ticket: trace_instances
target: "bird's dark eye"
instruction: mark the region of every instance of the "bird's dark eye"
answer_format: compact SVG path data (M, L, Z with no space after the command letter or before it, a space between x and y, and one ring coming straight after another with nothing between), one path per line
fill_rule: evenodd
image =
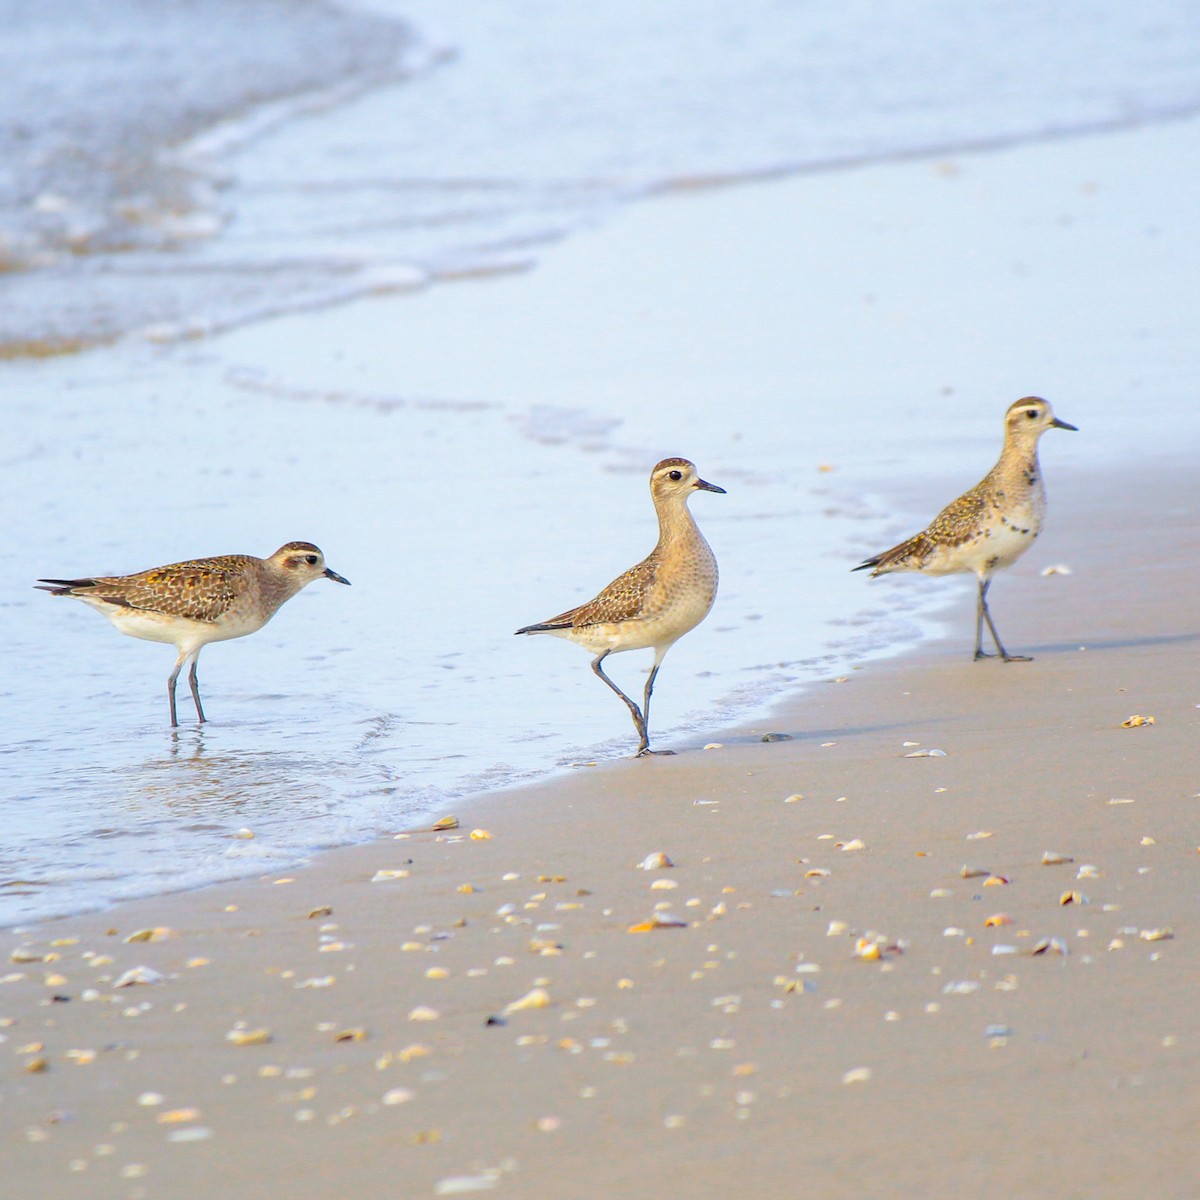
M669 472L669 478L673 481L678 481L682 479L682 472L678 470L673 470Z
M1038 416L1038 412L1034 409L1026 410L1026 415L1028 419L1034 419Z
M311 554L305 556L305 562L311 565L315 565L319 562L318 556Z

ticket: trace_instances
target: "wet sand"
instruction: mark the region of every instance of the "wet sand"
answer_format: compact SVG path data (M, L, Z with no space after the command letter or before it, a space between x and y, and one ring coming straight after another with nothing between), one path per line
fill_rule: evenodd
M950 637L811 689L753 728L730 731L720 746L678 745L679 756L582 768L566 780L485 797L456 813L462 824L329 853L305 870L136 903L5 937L17 957L0 976L6 1180L14 1195L109 1197L451 1195L488 1191L507 1197L869 1195L1063 1198L1191 1197L1195 1191L1197 910L1198 562L1193 470L1185 463L1147 475L1050 474L1053 535L992 588L993 613L1011 649L1036 655L1032 664L972 663L970 588L946 580ZM164 980L116 988L120 974L144 965ZM1071 574L1041 575L1047 560L1069 563ZM638 869L656 851L674 867ZM1155 724L1121 727L1135 713Z

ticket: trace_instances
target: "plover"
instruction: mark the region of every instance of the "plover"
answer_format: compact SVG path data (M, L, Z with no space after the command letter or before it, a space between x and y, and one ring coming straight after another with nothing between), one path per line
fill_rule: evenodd
M650 477L650 489L659 524L659 539L654 549L644 560L617 578L592 600L548 620L519 629L516 634L546 633L575 642L597 656L591 664L594 672L627 705L640 738L636 755L673 752L649 750L648 720L651 695L660 666L670 646L702 621L712 607L718 586L718 570L714 554L694 522L686 502L695 489L724 494L724 489L700 479L693 463L683 458L666 458L655 466ZM641 708L603 672L602 663L610 654L652 647L655 653Z
M1032 544L1041 531L1047 502L1037 452L1040 436L1052 427L1074 431L1078 428L1055 417L1048 401L1031 395L1013 403L1006 413L1004 445L999 460L984 479L941 511L927 529L852 569L874 568L873 576L899 571L919 571L936 576L961 572L975 573L978 582L975 659L994 656L981 648L985 621L999 655L1005 662L1030 661L1028 656L1010 655L1001 643L987 605L987 594L994 572L1012 565Z
M105 615L121 633L133 637L175 645L178 656L167 685L172 727L178 726L174 688L183 665L190 662L189 683L200 723L205 721L196 675L198 654L207 643L246 636L262 628L283 604L313 580L324 577L346 585L349 581L326 567L322 552L312 543L296 541L285 544L266 560L247 555L226 555L179 562L124 576L39 580L50 594L76 597Z

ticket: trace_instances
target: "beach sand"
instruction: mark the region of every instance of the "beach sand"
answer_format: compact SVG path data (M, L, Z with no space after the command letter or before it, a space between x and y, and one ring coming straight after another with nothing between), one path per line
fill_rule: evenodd
M568 779L480 798L448 833L418 832L326 854L305 870L129 904L8 939L18 953L2 978L6 1186L12 1195L113 1197L449 1195L488 1190L510 1197L853 1195L1099 1197L1194 1196L1197 1103L1196 748L1200 724L1195 595L1200 582L1191 466L1170 473L1051 479L1053 514L1072 573L1046 576L1023 563L995 584L992 609L1010 646L1036 655L1032 664L972 663L970 592L947 582L952 637L805 692L756 727L730 731L719 747L680 746L679 756L582 767ZM120 974L144 965L164 980L116 988ZM235 1045L231 1031L269 1031L269 1042ZM658 910L686 923L643 930ZM879 945L879 959L860 957L859 938ZM674 867L638 869L656 851ZM1155 724L1122 727L1136 713Z
M1050 362L1053 318L1013 282L1014 329L1041 321L1049 329L1037 368L1063 417L1082 426L1073 450L1043 448L1051 511L1044 540L991 590L992 610L1007 645L1033 663L972 662L973 584L944 580L947 636L801 691L752 727L728 729L710 746L671 738L677 757L583 765L565 777L455 805L458 829L413 831L321 855L306 868L121 905L7 934L0 978L0 1133L4 1194L52 1200L466 1195L486 1191L510 1198L862 1196L1125 1200L1136 1194L1179 1200L1196 1196L1197 943L1200 519L1187 437L1123 464L1113 450L1170 421L1154 394L1188 394L1187 356L1150 344L1139 396L1104 413L1109 439L1091 458L1087 415L1070 402L1071 364ZM915 484L909 458L923 446L922 416L895 454L895 482L876 461L871 487L899 511L932 514L950 498L940 460ZM1129 351L1075 312L1065 358L1122 388ZM1178 310L1149 259L1126 276L1153 336L1173 328ZM863 605L885 610L919 580L862 578ZM826 344L830 380L845 358L845 396L880 366ZM978 380L1029 374L990 343ZM897 328L897 342L943 330L938 314ZM284 331L345 320L346 311L294 318ZM599 692L581 654L561 659ZM902 222L885 234L893 251L909 247ZM620 704L608 696L613 731L629 725ZM687 687L666 662L659 688ZM116 986L140 967L155 981ZM829 425L859 418L833 405ZM907 272L900 253L889 259L893 279ZM778 552L803 556L802 534ZM639 869L656 852L674 866ZM744 299L774 313L772 294Z

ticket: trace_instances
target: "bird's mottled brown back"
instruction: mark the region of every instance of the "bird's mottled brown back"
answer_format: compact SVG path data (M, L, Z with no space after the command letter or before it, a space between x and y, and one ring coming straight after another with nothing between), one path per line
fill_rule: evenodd
M569 625L576 628L592 625L619 622L646 615L646 605L654 587L658 561L657 554L652 554L643 561L625 572L610 584L595 598L546 622L549 625Z
M260 560L248 555L225 555L176 563L121 577L97 577L87 593L115 604L205 622L214 622L257 591Z

